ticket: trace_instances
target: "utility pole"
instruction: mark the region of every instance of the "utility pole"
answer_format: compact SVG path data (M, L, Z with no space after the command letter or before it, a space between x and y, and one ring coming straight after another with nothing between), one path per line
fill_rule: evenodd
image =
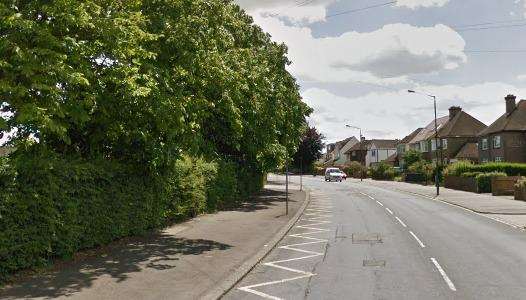
M286 215L288 215L288 211L289 193L288 185L289 181L288 177L289 173L288 162L288 158L287 156L286 163Z
M408 90L409 93L414 93L424 95L432 99L433 99L434 105L434 111L435 139L435 154L436 158L435 169L436 167L435 177L436 195L439 196L440 194L440 174L439 176L440 171L439 167L438 138L438 134L437 113L437 109L436 96L428 94L422 93L412 90Z

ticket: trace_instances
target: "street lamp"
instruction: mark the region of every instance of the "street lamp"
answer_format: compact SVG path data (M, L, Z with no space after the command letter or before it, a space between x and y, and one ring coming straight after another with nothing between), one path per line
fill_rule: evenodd
M437 115L437 111L436 96L424 93L421 93L414 90L408 90L408 93L414 93L426 96L432 99L433 99L434 105L434 114L435 136L435 140L436 168L435 180L436 190L436 194L438 197L440 193L439 172L439 167L438 140L438 136Z
M349 128L355 129L359 130L360 138L359 142L360 144L360 152L362 149L362 129L359 127L347 124L346 127ZM360 170L360 180L363 181L363 170Z

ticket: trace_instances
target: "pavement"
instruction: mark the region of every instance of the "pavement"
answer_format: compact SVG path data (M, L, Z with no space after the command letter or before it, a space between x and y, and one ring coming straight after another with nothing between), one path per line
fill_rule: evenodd
M214 214L204 215L184 223L172 226L160 232L143 237L124 239L102 248L82 253L75 261L57 263L54 268L44 273L21 279L0 291L0 299L49 299L53 298L84 299L190 299L215 298L238 279L271 249L273 240L277 243L285 233L287 226L291 226L306 204L306 192L300 192L297 185L290 186L289 216L285 215L284 186L282 178L269 178L269 182L262 193L235 209Z
M415 185L399 189L383 182L358 181L350 180L340 183L327 183L320 177L305 177L302 182L311 192L310 205L286 237L241 281L223 298L228 299L526 299L526 232L489 217L495 216L478 213L465 208L418 194L422 191Z

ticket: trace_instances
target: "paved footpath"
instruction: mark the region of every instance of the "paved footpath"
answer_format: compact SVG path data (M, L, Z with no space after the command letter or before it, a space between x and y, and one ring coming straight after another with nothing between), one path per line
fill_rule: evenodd
M299 191L298 186L291 186L290 210L289 215L285 217L284 186L281 178L275 177L276 181L270 181L261 194L237 209L201 216L188 222L173 226L163 231L146 237L127 239L113 244L76 262L65 263L45 274L26 279L0 291L0 299L43 299L58 298L79 299L201 299L220 285L230 276L238 272L238 268L268 247L267 243L274 238L290 221L306 200L306 194Z

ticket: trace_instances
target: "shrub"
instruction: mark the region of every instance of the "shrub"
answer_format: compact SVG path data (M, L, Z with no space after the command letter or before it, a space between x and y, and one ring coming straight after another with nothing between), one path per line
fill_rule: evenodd
M355 161L351 161L343 170L347 175L353 178L357 178L366 177L367 172L367 168L359 163Z
M446 168L446 172L448 175L459 176L464 173L471 172L489 173L494 172L500 172L505 173L509 176L517 176L526 175L526 164L514 163L488 163L477 165L465 161L461 161L450 165Z
M423 160L422 153L419 151L412 149L411 149L404 153L403 157L405 162L406 168L408 168L414 164Z
M395 176L395 171L393 167L384 163L379 163L378 165L370 169L370 174L372 179L379 180L393 180Z
M526 177L521 177L517 182L515 185L515 186L517 189L526 190Z
M507 176L506 173L498 172L493 172L489 173L482 173L475 176L477 182L478 188L479 193L488 193L492 192L491 185L491 180L494 176L495 177Z
M409 167L409 171L412 173L418 174L422 174L424 176L425 180L426 181L430 181L434 180L434 173L435 167L432 163L425 161L422 160L415 163Z

